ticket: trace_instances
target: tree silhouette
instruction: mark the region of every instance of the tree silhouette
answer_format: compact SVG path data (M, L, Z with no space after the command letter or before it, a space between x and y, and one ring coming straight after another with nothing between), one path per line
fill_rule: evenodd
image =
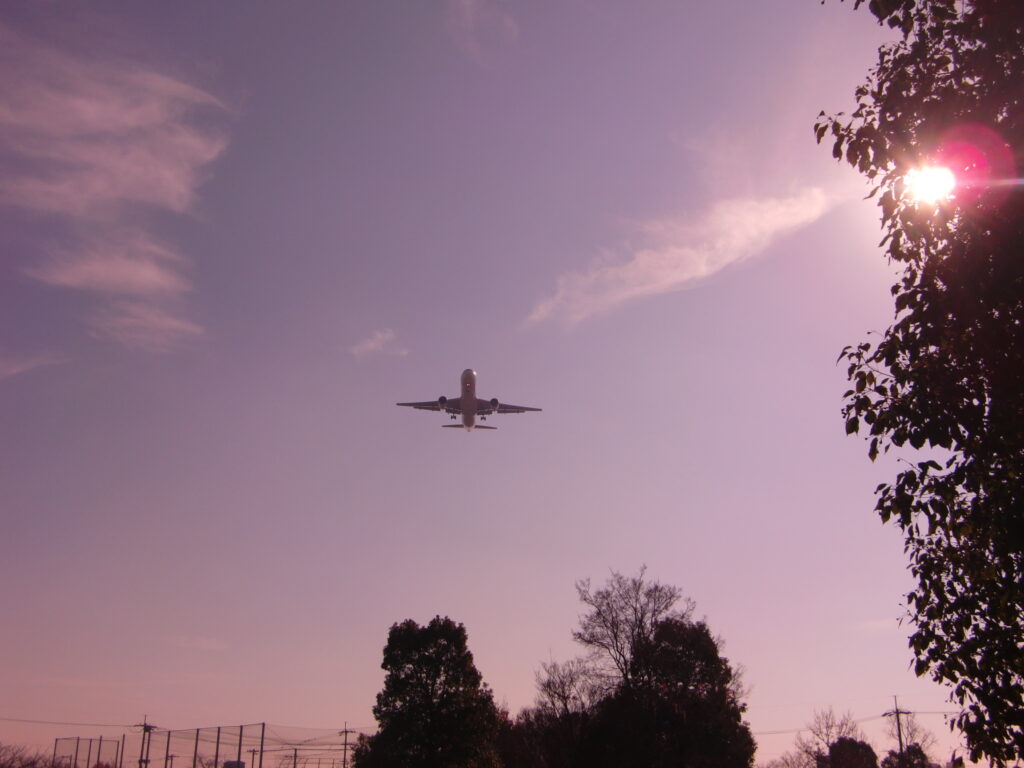
M643 671L635 667L634 663L639 645L649 643L659 620L673 617L687 620L695 607L691 600L685 600L683 609L673 611L673 606L680 600L681 594L679 588L643 580L647 569L644 565L636 577L626 577L615 571L604 588L592 591L589 579L577 582L576 587L580 600L591 609L580 621L580 628L573 632L574 639L592 651L597 661L613 679L609 684L628 687L634 683L636 675Z
M628 766L639 768L686 765L693 768L746 768L752 764L755 744L743 716L745 709L739 677L721 653L721 644L704 623L692 621L693 601L684 601L681 611L674 608L681 598L677 588L645 580L645 568L634 578L614 572L606 585L594 591L587 580L576 583L581 601L589 608L573 637L592 652L589 658L562 664L546 664L538 678L538 704L517 717L503 753L507 767L558 768Z
M501 721L490 690L483 682L468 648L465 627L447 618L436 617L423 628L410 619L390 628L382 666L387 673L373 712L379 726L378 734L361 738L353 753L355 768L372 768L398 766L405 768L492 768L499 765L496 750L496 741Z
M895 322L877 339L844 349L850 383L843 410L847 433L867 432L869 458L890 450L915 449L894 481L878 486L876 510L901 529L917 586L906 598L915 629L910 639L917 671L952 686L951 697L963 707L956 722L966 736L973 760L985 756L1001 764L1024 756L1024 580L1024 338L1024 193L1019 183L1024 133L1024 45L1024 4L1018 0L870 0L870 12L901 34L896 42L883 46L866 84L856 90L857 107L851 116L823 117L815 127L819 142L831 135L834 157L843 158L870 179L881 210L886 256L903 270L893 289ZM945 165L957 180L951 200L914 199L905 180L911 170L926 165Z
M890 750L881 763L881 768L939 768L938 764L932 762L919 744L912 743L904 749L902 756L897 750Z
M751 765L756 747L748 726L741 719L746 708L737 695L737 678L730 665L720 654L720 642L712 636L706 624L677 616L661 619L655 623L652 636L639 644L632 662L630 684L624 684L597 706L590 730L587 766L668 766L685 765L691 768L744 768Z
M830 745L827 755L819 755L816 760L817 768L878 768L878 758L872 747L864 741L847 737L840 737Z

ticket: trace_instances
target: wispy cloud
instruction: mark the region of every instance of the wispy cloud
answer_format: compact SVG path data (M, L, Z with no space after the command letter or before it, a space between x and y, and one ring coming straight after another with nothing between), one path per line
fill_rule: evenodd
M517 41L520 27L512 15L498 6L495 0L446 0L446 13L445 24L448 34L462 52L478 63L482 63L487 52L497 46L507 45Z
M361 341L349 348L350 353L357 358L373 354L383 354L401 356L408 354L408 350L398 342L396 333L390 328L377 330Z
M54 255L48 262L30 267L26 271L29 275L49 284L106 294L125 294L139 296L172 296L188 291L190 284L180 270L185 263L185 259L168 245L157 241L142 230L120 230L92 237L80 242L77 250Z
M13 162L0 180L0 203L63 220L71 234L47 262L28 267L27 274L51 285L90 292L100 300L100 310L90 323L94 330L131 345L163 350L200 329L184 316L179 298L191 287L187 275L188 259L155 236L146 223L146 211L186 212L191 209L208 164L224 150L228 139L219 124L226 107L207 92L142 65L65 53L0 24L0 65L6 74L0 81L0 146ZM125 313L121 303L126 295L134 298L131 312ZM119 317L135 330L125 335L123 323L111 323L110 317Z
M763 251L779 235L810 223L819 218L827 209L826 195L819 189L811 189L803 193L787 197L731 199L720 202L696 220L660 220L643 223L637 227L645 246L626 250L626 255L612 254L582 271L573 271L559 276L554 294L538 303L528 317L528 323L558 318L573 324L637 298L681 290L730 266L748 259Z
M0 355L0 381L24 373L40 367L55 364L61 362L61 359L52 355L37 355L29 357L12 357Z
M95 313L89 320L89 325L95 335L101 338L109 338L131 348L152 351L165 351L178 345L183 341L203 335L204 329L199 325L157 304L141 301L114 301Z

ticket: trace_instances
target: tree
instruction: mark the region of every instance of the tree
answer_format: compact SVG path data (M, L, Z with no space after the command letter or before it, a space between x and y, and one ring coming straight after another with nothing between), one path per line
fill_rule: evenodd
M1024 193L1016 182L1024 138L1024 45L1024 4L1018 0L869 0L870 12L901 35L896 42L883 46L866 83L856 90L857 107L850 117L822 115L815 128L818 141L833 137L833 153L866 174L880 205L886 255L903 270L893 289L895 321L878 339L844 349L850 387L843 408L847 434L865 432L871 460L882 452L914 449L893 481L878 486L876 511L901 529L916 586L907 596L915 670L951 686L951 698L962 706L957 720L975 761L984 755L999 764L1024 757L1024 525L1024 258ZM915 167L935 163L950 165L958 178L953 199L936 202L915 201L904 178Z
M746 709L740 677L721 653L722 644L704 623L691 620L694 605L688 599L675 609L681 598L678 588L646 580L644 567L635 578L613 572L605 587L593 590L588 580L576 583L580 600L589 608L573 637L590 651L590 656L563 664L544 664L538 678L537 706L522 711L503 738L502 753L506 768L597 768L627 765L636 768L656 768L685 765L691 768L750 768L756 746L743 716Z
M940 768L938 764L931 761L920 744L912 743L904 749L902 756L895 750L890 750L881 763L881 768Z
M538 690L537 708L559 717L589 712L606 692L605 686L593 666L585 659L575 659L565 663L551 662L542 664L542 672L535 677Z
M0 768L51 768L53 761L52 756L39 752L30 750L26 747L10 745L0 743Z
M501 755L506 768L569 768L580 763L583 742L594 708L605 694L605 686L591 663L585 659L575 659L566 663L551 662L542 664L541 672L535 677L538 693L535 706L523 710L502 736Z
M580 620L580 628L573 632L574 639L592 651L596 660L613 680L612 685L632 686L638 670L633 668L638 646L651 640L656 624L664 618L688 619L694 608L693 602L687 599L682 610L672 611L673 606L679 601L681 594L679 588L643 581L647 569L644 565L637 577L628 578L614 571L605 588L592 591L589 579L577 582L576 587L580 600L592 610Z
M910 745L916 744L927 755L934 747L936 743L936 737L923 726L919 722L913 713L907 712L900 712L898 725L895 714L889 717L888 734L893 742L901 742Z
M774 759L759 768L807 768L814 765L813 761L809 764L807 763L806 756L799 752L788 752L779 757Z
M380 729L375 735L361 738L354 752L354 765L358 768L370 768L399 766L411 768L489 768L498 764L496 745L501 719L489 688L483 682L468 648L465 627L447 618L436 617L422 628L412 619L391 626L384 651L382 667L388 674L373 710Z
M878 768L878 761L877 756L872 747L864 741L847 737L840 737L830 745L827 755L820 755L817 760L817 768Z
M806 733L798 733L795 743L797 753L803 756L803 766L815 766L821 758L827 758L833 745L842 739L853 740L862 740L863 737L857 724L849 712L838 716L831 706L826 709L814 710L811 722L805 727Z
M614 572L606 587L594 593L586 581L576 585L581 599L592 610L582 618L575 639L594 650L597 662L615 670L617 678L593 709L583 743L584 766L666 766L685 765L695 768L746 768L751 765L756 746L743 716L746 706L741 700L740 678L721 654L721 643L703 622L692 622L693 601L686 601L684 610L672 610L681 595L677 588L644 581L645 569L630 579Z

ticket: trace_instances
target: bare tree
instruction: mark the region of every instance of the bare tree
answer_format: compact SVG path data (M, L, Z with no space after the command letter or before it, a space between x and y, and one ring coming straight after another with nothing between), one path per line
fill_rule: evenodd
M917 744L926 755L930 756L931 750L935 747L937 740L933 733L920 724L912 713L901 712L899 729L898 731L895 715L889 715L888 720L889 724L888 735L893 742L899 742L900 730L902 734L902 740L905 745Z
M795 751L786 753L779 757L759 767L761 768L814 768L814 761L802 752Z
M686 599L682 610L671 610L681 597L681 592L677 587L644 581L647 566L643 566L636 577L626 577L615 571L604 588L592 592L590 579L578 581L576 587L580 600L592 610L580 619L580 628L572 634L574 639L594 652L596 661L603 666L627 688L633 683L633 663L638 648L653 637L655 627L659 621L668 618L689 619L694 609L693 600Z
M557 662L542 663L542 670L535 676L538 690L537 707L558 716L587 712L607 693L607 688L591 663L584 659L575 659L561 664Z
M838 717L831 707L821 710L815 710L812 720L795 740L796 751L809 758L809 764L813 766L816 757L827 755L831 746L841 738L845 738L863 741L863 734L849 712Z
M0 768L49 768L53 765L51 756L38 752L34 752L23 746L0 744Z

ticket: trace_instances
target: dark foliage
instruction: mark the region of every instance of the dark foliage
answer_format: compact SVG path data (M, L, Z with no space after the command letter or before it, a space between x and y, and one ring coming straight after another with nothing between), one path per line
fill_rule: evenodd
M382 667L388 674L373 711L379 726L378 734L361 739L354 753L354 765L359 768L489 768L499 765L496 748L501 721L490 691L483 682L468 648L465 627L447 618L435 617L428 625L421 627L412 619L393 625L389 633Z
M631 685L622 685L596 707L586 743L586 764L597 767L629 765L655 768L684 765L694 768L745 768L751 765L756 745L742 717L745 707L736 697L734 674L727 660L721 657L718 643L704 623L681 618L665 618L656 623L651 637L640 643L632 663Z
M499 744L499 751L505 768L575 768L584 766L583 739L587 733L592 719L590 712L569 712L557 713L545 707L525 708L513 722L508 723L502 733Z
M867 432L869 456L910 447L921 452L892 481L877 488L877 513L901 529L917 586L906 598L915 629L910 639L918 673L948 684L962 711L957 720L975 759L987 757L1000 764L1024 757L1024 298L1024 199L1019 182L1024 132L1024 4L1021 0L870 0L869 9L902 36L883 48L866 84L856 90L857 108L850 117L822 117L815 129L819 142L832 135L834 157L845 159L870 179L881 210L886 254L903 272L893 289L895 321L878 339L843 350L851 383L843 409L847 433ZM911 168L927 162L950 164L959 181L954 200L927 205L911 200L902 179Z
M831 744L827 755L819 754L815 760L816 768L878 768L878 758L872 747L864 741L846 737L841 737Z
M931 761L918 743L912 743L906 747L902 755L896 750L890 750L881 763L881 768L941 768L938 764Z

